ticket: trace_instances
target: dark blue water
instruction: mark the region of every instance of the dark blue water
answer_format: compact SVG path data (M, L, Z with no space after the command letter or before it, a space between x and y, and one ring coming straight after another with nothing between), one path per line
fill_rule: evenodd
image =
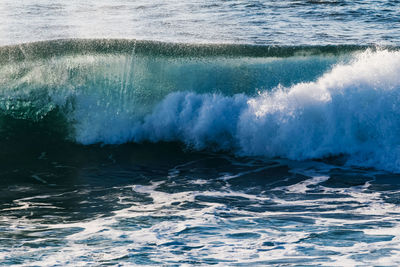
M59 143L46 151L36 146L30 152L15 151L20 157L2 157L2 161L8 164L2 168L1 227L2 263L6 265L76 265L199 264L243 265L252 264L321 265L369 263L396 263L398 246L399 194L398 175L370 170L345 167L322 162L297 162L278 159L239 158L220 153L196 152L184 149L178 144L170 143L112 146L81 146Z
M39 1L1 1L0 6L0 230L0 266L60 266L211 265L232 266L265 265L292 266L399 266L400 171L400 61L398 24L400 8L398 1L200 1L180 2L104 1Z

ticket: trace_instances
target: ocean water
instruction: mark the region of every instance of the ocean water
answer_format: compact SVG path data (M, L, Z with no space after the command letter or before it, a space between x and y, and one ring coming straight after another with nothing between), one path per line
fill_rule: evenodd
M264 265L287 266L399 266L400 259L400 1L105 1L18 1L2 0L0 7L0 266L128 266L145 265L187 266L196 265L239 266Z

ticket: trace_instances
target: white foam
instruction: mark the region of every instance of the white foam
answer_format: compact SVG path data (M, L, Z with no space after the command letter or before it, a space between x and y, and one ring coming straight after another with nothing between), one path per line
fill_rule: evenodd
M21 218L17 220L0 217L0 223L4 223L16 234L27 230L32 233L45 230L54 231L72 228L82 230L62 238L63 247L36 247L18 246L0 252L0 259L29 257L29 261L21 264L27 266L35 265L48 266L60 265L77 266L110 264L122 257L121 265L135 265L134 259L144 253L148 253L151 260L165 264L180 264L189 259L196 259L205 264L205 259L215 259L220 265L239 264L257 265L259 261L305 260L319 265L342 266L361 264L368 265L384 264L393 265L400 263L397 249L400 243L399 228L399 210L392 204L385 202L381 193L371 194L366 187L337 188L330 189L321 187L319 194L328 193L327 197L320 196L316 199L287 198L279 199L232 191L198 191L170 193L158 191L163 182L157 182L149 185L133 185L129 187L136 192L147 195L153 200L149 202L137 202L126 208L114 211L113 215L70 223L62 222L53 224L41 219ZM322 234L337 230L355 229L371 236L395 236L390 240L367 243L356 239L353 245L339 246L329 243L330 238L317 240L310 238L311 234ZM224 198L241 197L257 203L274 200L277 209L263 212L244 209L240 206L231 205L227 202L202 201L198 196ZM361 254L373 254L383 248L393 251L374 258L365 256L358 259L351 257ZM344 206L356 202L360 207L353 206L352 209L340 209L330 206L331 201L341 202ZM148 227L125 224L124 220L135 223L135 218L145 219ZM181 208L176 202L196 203L202 205L189 209ZM322 216L337 213L362 215L354 218ZM32 242L40 243L55 237L39 234ZM321 175L305 181L306 184L319 184L325 177ZM181 251L180 245L170 246L165 245L175 241L189 247L198 248ZM312 223L294 222L289 218L302 218L316 221ZM335 190L348 197L334 198L329 197L333 191L328 190ZM247 233L258 235L254 238L234 238ZM272 220L284 220L289 223L285 225L276 224ZM278 205L298 207L295 209L280 209ZM300 191L286 187L287 193L296 193ZM371 223L371 227L366 229L359 227L365 223ZM303 248L319 253L310 256ZM379 223L390 223L390 227L379 227ZM122 203L132 203L133 199L122 199ZM225 212L237 215L232 217L222 216ZM35 198L20 199L22 204ZM264 241L272 242L270 246L263 245ZM93 245L89 243L93 240L100 240ZM319 258L323 254L329 261ZM152 223L150 218L160 218ZM320 212L320 208L332 209ZM212 234L207 233L208 226ZM204 230L190 232L200 228ZM304 210L297 209L304 206Z

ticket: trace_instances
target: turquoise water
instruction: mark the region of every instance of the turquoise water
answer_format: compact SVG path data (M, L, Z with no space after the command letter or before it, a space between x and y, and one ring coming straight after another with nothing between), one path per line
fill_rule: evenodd
M399 232L400 108L400 60L398 28L399 3L395 1L287 1L283 2L241 1L192 2L91 1L85 2L39 1L1 1L0 10L0 266L63 266L210 265L231 266L266 265L289 266L399 266Z

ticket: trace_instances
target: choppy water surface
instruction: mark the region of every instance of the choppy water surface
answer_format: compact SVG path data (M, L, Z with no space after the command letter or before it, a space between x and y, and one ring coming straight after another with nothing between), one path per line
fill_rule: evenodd
M130 38L156 40L175 42L227 43L238 42L242 43L292 45L305 44L399 44L400 36L399 30L400 2L380 0L374 1L349 1L345 0L307 1L300 0L282 1L216 1L212 0L202 1L138 1L120 0L116 1L102 0L98 1L28 0L2 0L0 4L0 44L6 44L64 38Z
M251 263L301 266L306 265L377 265L394 266L399 264L399 227L400 211L398 206L400 191L398 175L368 170L341 167L321 162L294 162L283 160L266 160L254 158L236 158L222 154L185 152L177 144L158 144L154 145L131 145L104 147L61 146L42 154L36 160L25 154L19 161L8 159L6 169L2 168L1 210L0 215L1 242L0 259L5 265L82 265L183 264L247 265Z

